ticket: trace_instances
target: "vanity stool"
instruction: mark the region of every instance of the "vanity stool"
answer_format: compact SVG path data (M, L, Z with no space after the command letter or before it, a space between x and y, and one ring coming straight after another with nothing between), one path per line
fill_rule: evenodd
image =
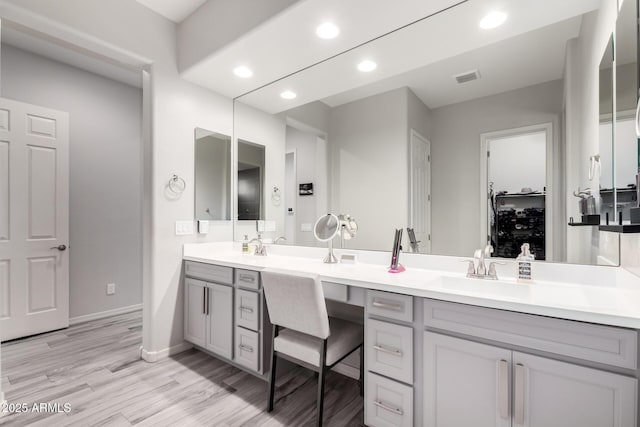
M266 269L261 272L263 288L270 320L273 325L272 356L269 380L269 392L268 413L274 409L275 374L277 357L283 358L318 373L317 415L317 425L322 426L325 376L326 372L356 350L363 347L364 339L363 326L346 320L328 317L322 286L318 276ZM363 390L363 363L360 365L360 383L361 395Z

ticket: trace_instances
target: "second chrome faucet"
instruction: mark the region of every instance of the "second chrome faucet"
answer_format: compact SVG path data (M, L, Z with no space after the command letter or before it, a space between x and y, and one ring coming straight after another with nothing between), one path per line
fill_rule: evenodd
M489 263L489 267L486 266L486 258L490 257L493 251L493 247L491 245L487 245L484 249L477 249L474 253L474 260L466 260L462 262L468 262L467 274L465 275L469 278L474 278L494 280L498 280L496 269L496 264L502 265L505 263L493 261Z

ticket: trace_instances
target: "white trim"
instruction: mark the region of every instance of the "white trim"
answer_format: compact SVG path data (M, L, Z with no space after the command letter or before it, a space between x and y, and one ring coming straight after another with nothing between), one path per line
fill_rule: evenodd
M74 317L69 319L69 327L77 324L95 320L97 320L113 316L118 315L129 313L136 311L142 310L142 304L137 304L128 306L100 312Z
M431 141L425 137L413 128L411 128L409 133L408 152L409 173L408 178L409 195L408 199L409 203L408 208L408 216L407 221L412 227L414 226L412 217L413 211L413 205L414 201L412 195L412 190L413 180L412 176L413 172L413 161L412 150L415 137L427 146L429 159L432 157L431 156ZM432 201L431 203L432 187L431 162L430 159L428 162L428 185L427 190L427 210L426 208L427 219L425 223L428 236L429 237L424 246L425 252L419 252L426 254L431 254L432 248L432 240L430 237L432 234Z
M488 144L490 140L500 139L518 135L530 134L544 131L546 135L546 168L545 185L546 189L545 194L545 260L550 261L554 261L554 236L553 229L554 213L553 198L555 197L553 175L555 163L554 160L554 145L553 122L548 122L539 124L497 131L482 133L480 136L481 144L480 169L480 248L484 248L487 243L488 229L488 179L487 158Z
M147 362L152 363L165 359L171 356L188 350L194 347L191 343L185 341L181 343L158 351L149 351L141 347L141 358Z

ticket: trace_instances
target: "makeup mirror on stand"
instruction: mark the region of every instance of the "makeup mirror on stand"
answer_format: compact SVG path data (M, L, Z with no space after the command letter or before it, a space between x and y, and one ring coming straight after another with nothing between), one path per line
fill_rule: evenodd
M321 242L328 242L328 254L323 260L324 263L338 263L337 259L333 253L333 239L340 233L341 227L341 222L337 216L329 213L320 217L316 222L314 228L314 235L317 240Z

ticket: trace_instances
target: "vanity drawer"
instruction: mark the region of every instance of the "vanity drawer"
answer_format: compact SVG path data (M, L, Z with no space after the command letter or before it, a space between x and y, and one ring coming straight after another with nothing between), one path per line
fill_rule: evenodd
M255 331L260 330L260 321L259 310L260 306L259 302L260 294L256 292L239 289L237 288L235 298L235 313L236 325Z
M211 282L230 285L233 284L233 268L197 262L189 261L185 261L185 276L199 279Z
M368 313L387 318L407 322L413 322L413 299L411 296L379 291L367 291L367 309Z
M256 372L260 372L260 367L259 363L260 359L259 355L260 351L259 345L260 341L260 334L257 332L247 330L241 327L235 326L235 343L234 360L236 363Z
M413 426L413 388L409 386L387 379L370 372L366 373L365 408L365 425L373 427L388 426L409 427Z
M464 334L471 336L571 357L609 365L632 369L637 369L637 334L634 330L514 312L425 299L424 304L424 322L427 327Z
M341 284L323 281L322 283L323 291L325 299L328 299L347 303L348 299L348 286Z
M235 280L236 284L240 287L257 290L261 289L260 288L260 276L258 271L249 270L241 269L235 269Z
M409 384L413 384L413 328L408 326L403 326L371 319L366 319L366 346L367 368L369 370Z

